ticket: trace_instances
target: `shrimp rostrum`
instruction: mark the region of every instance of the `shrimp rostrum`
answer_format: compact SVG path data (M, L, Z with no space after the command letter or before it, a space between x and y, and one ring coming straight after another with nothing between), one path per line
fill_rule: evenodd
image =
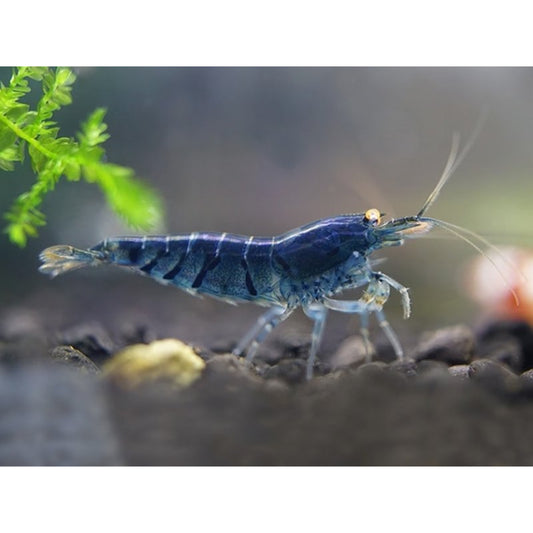
M458 138L455 138L447 165L439 182L417 215L383 221L380 210L372 208L363 213L343 215L322 219L275 237L244 236L225 233L196 233L177 235L108 238L88 250L82 250L66 245L53 246L42 251L40 271L54 276L83 266L109 264L127 267L165 284L173 285L190 293L208 295L231 303L252 302L268 308L237 345L233 353L239 355L245 354L249 362L253 359L258 347L272 329L299 307L314 321L307 365L307 377L311 378L329 310L360 315L361 333L369 357L371 353L368 330L369 318L374 314L399 359L403 357L401 344L386 319L383 309L392 287L400 293L405 319L410 316L410 301L407 288L387 275L372 268L371 255L383 247L403 245L405 239L419 237L438 225L480 249L471 239L482 239L473 233L446 222L423 216L465 154L468 146L457 156ZM361 287L362 293L358 299L348 301L335 298L342 291Z

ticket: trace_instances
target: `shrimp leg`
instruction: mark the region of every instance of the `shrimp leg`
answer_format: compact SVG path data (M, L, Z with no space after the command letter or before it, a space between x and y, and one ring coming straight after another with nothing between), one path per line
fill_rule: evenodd
M404 286L389 276L379 271L376 275L378 279L384 281L399 292L402 300L402 304L404 319L408 319L410 315L411 306L410 305L410 299L408 291L408 288Z
M310 353L307 360L306 373L306 377L308 380L312 379L315 359L322 339L327 313L327 308L321 304L313 304L303 307L304 313L314 321L313 331L312 332Z
M384 332L393 348L396 355L400 360L404 356L402 348L397 336L387 320L382 308L389 295L389 285L399 290L402 295L404 307L404 313L409 312L409 300L407 289L387 276L378 273L359 300L351 301L344 301L336 300L326 297L324 299L324 305L329 309L346 313L356 313L361 315L361 334L368 354L369 339L368 332L368 316L370 312L375 312L379 325Z
M293 309L289 309L279 306L273 306L266 311L263 315L261 315L254 325L244 336L239 342L232 353L237 356L241 355L247 350L246 360L251 361L254 357L260 344L264 339L280 322L284 320L292 313Z

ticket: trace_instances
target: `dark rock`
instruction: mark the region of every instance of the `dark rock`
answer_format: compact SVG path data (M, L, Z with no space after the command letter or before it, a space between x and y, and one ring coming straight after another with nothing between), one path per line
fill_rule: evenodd
M475 345L475 340L473 332L466 326L462 325L445 328L423 335L422 339L418 346L414 350L416 361L428 359L441 361L449 365L465 364L471 361Z
M265 390L274 392L275 393L287 393L290 389L290 384L280 379L271 378L262 382ZM326 376L322 376L318 379L326 378L333 375L329 374Z
M319 359L314 362L316 363L315 364L313 370L313 375L314 377L323 376L328 374L331 373L332 369L330 364Z
M450 378L449 367L444 363L440 361L430 360L424 360L417 363L416 367L417 379L426 383L430 383L444 381Z
M201 346L191 344L190 347L194 350L195 354L202 358L204 361L208 361L210 359L215 355L219 355L212 351L205 348Z
M427 373L438 372L443 373L449 376L449 367L444 362L435 360L423 360L418 362L416 367L417 371L417 374L422 375Z
M494 392L501 393L514 393L519 391L521 385L516 374L515 374L505 365L489 359L479 359L471 363L469 369L469 376L471 380Z
M470 365L455 365L448 368L449 375L453 377L457 378L463 381L468 381L470 378Z
M295 384L304 383L306 380L306 361L301 359L284 359L277 364L271 367L264 372L265 379L271 379L273 378L280 379L290 384Z
M524 366L523 361L522 348L520 342L515 338L506 334L481 342L477 351L476 359L489 359L506 365L515 372L518 373L522 371Z
M341 369L339 370L333 370L326 374L322 375L315 375L312 380L308 380L308 387L327 389L329 387L335 386L347 375L351 375L355 373L356 369ZM266 383L269 383L275 380L270 380Z
M332 357L328 361L333 369L343 368L349 366L354 368L368 362L370 362L372 354L368 354L361 336L351 336L342 342Z
M521 321L496 321L485 324L479 329L478 336L481 341L489 341L510 336L516 339L520 344L522 351L523 363L522 361L524 371L533 367L533 328L527 322Z
M525 396L529 397L533 397L533 368L524 372L519 376L520 382L522 386L522 392Z
M71 346L58 346L51 351L50 354L51 358L58 363L68 365L79 370L84 373L91 374L96 374L100 373L100 369L85 355Z
M520 392L523 398L529 401L533 400L533 374L529 373L533 371L533 369L525 372L519 376L519 381L521 388Z
M258 376L264 377L265 372L273 366L258 357L255 357L251 363L248 363L244 357L238 358L244 361Z
M244 359L230 354L222 354L220 355L215 355L207 361L204 375L208 378L213 375L218 375L225 378L251 380L256 382L260 379L254 371L251 364Z
M403 359L398 359L389 365L389 369L407 377L413 377L417 375L417 364L415 360L411 358L401 358Z
M520 375L520 379L525 382L531 382L532 386L533 384L533 369L531 369L524 372Z
M98 364L105 362L116 349L116 345L112 340L107 331L99 324L81 324L83 325L73 327L63 332L59 336L60 344L69 345L80 351L92 360Z
M533 398L533 369L529 369L522 373L518 378L522 387L521 393L527 398Z
M388 369L388 365L381 361L371 361L373 362L366 363L358 367L356 371L356 375L363 377L373 377L377 375L381 375Z

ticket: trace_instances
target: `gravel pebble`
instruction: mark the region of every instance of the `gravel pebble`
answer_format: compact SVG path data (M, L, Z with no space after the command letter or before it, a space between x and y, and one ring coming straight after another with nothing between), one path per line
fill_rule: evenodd
M206 377L217 374L224 376L234 377L253 380L256 381L260 379L252 369L252 365L243 358L238 357L231 354L219 354L211 357L206 363L206 367L204 373Z
M342 342L332 357L328 361L332 368L335 369L344 368L349 366L354 368L370 361L371 354L368 355L362 337L358 336L351 336Z
M481 341L487 341L502 338L506 338L510 336L517 340L520 344L523 358L523 369L528 369L533 368L533 328L528 323L521 321L499 321L487 323L481 327L478 335Z
M294 384L304 383L306 380L306 361L301 359L284 359L277 364L271 367L264 372L264 379L270 379L275 378L280 379L287 383Z
M495 392L508 393L517 392L520 388L520 383L517 375L512 372L507 366L489 359L480 359L471 363L469 367L469 376L472 381L480 384L484 387Z
M64 345L69 345L80 351L92 360L98 364L105 362L115 350L116 346L103 326L97 323L90 323L70 328L63 332L59 336L59 342Z
M427 374L425 373L440 372L446 374L448 374L449 367L443 362L435 360L422 360L417 363L417 373L420 375Z
M422 360L416 365L417 379L427 383L439 382L450 378L449 370L447 365L441 361L427 360Z
M524 359L522 353L522 348L520 342L515 338L509 335L503 335L493 339L482 342L479 347L476 359L489 359L506 365L516 373L520 373L524 367Z
M531 382L532 386L533 384L533 369L531 369L524 372L520 375L520 379L524 381L525 382Z
M57 346L50 352L50 356L55 362L75 368L84 373L91 374L100 374L100 369L90 359L81 352L70 346Z
M520 382L522 387L522 392L525 396L529 397L533 397L533 368L522 373L519 377Z
M441 361L449 365L465 364L471 361L475 345L475 339L472 330L466 326L462 325L457 325L432 332L424 334L421 341L414 350L415 356L414 356L417 361L428 359Z
M371 361L373 362L366 363L360 366L356 370L356 375L364 377L373 377L379 375L381 376L388 368L388 364L381 361Z
M389 365L389 369L407 377L413 377L417 375L417 364L415 360L411 358L402 358L404 359L399 359L393 362Z
M463 381L468 381L470 378L470 365L454 365L447 368L450 375Z

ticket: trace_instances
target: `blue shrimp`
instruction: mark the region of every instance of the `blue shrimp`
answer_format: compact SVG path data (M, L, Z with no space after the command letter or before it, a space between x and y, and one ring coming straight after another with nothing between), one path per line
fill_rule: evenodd
M421 236L436 226L450 231L481 251L465 234L489 244L473 233L446 222L423 216L466 153L468 144L457 158L458 141L456 137L445 169L437 185L417 215L394 219L382 224L382 213L374 208L363 213L342 215L319 220L274 237L245 236L226 233L194 233L181 235L121 237L108 238L88 250L82 250L66 245L51 246L39 255L43 263L39 270L54 277L67 271L90 265L111 264L127 267L165 284L173 285L192 294L204 294L232 303L251 302L268 308L236 346L233 353L240 356L245 353L248 361L252 360L260 344L269 332L299 307L314 321L305 376L310 380L322 337L328 310L360 315L362 336L368 359L372 351L368 332L369 316L374 314L398 357L404 357L401 344L385 317L383 307L389 296L391 287L400 292L404 318L410 316L410 300L407 288L384 273L373 270L370 258L373 252L384 247L402 245L405 239ZM332 298L344 290L365 287L360 299L348 301Z

